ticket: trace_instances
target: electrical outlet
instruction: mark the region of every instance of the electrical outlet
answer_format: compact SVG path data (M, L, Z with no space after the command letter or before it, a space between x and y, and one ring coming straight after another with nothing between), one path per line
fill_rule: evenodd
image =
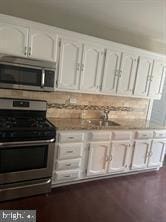
M70 97L69 99L69 103L72 104L76 104L77 103L77 99L75 98Z

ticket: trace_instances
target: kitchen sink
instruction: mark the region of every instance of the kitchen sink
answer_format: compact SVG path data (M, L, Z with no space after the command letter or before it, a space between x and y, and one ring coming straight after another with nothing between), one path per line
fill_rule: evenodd
M87 120L88 123L96 126L103 126L108 127L115 126L119 126L121 125L115 122L110 120L106 121L100 120Z

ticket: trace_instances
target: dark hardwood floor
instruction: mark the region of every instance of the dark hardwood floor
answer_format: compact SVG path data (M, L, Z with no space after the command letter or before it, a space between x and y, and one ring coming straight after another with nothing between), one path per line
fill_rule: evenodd
M40 222L166 222L166 166L158 172L153 172L117 178L107 179L63 187L54 189L48 196L44 195L28 198L0 203L0 209L37 209L37 221Z

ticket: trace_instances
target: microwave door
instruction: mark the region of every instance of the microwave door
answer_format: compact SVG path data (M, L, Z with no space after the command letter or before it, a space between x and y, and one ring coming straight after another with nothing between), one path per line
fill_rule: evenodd
M14 88L13 86L18 86L20 81L20 77L19 70L17 69L13 69L12 66L10 66L2 65L1 63L0 68L0 85L3 86L3 85L7 87L7 86L11 86L9 87Z
M0 62L0 87L3 88L12 88L29 90L48 91L53 91L55 87L55 69L44 69L40 67L36 67L12 64L5 63L1 64Z
M41 69L33 69L25 68L27 69L22 70L24 69L21 70L20 75L20 85L31 87L39 87L39 88L41 87L42 75Z

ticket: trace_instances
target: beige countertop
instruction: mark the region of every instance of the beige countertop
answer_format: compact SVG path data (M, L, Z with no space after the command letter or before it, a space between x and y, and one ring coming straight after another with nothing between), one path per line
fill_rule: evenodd
M54 125L55 125L58 130L106 130L115 129L119 130L124 129L166 129L166 127L158 125L156 123L144 120L136 119L132 120L126 119L111 119L111 121L113 121L119 124L118 126L105 126L101 125L99 120L95 120L73 119L68 119L64 118L59 119L51 117L50 116L49 121Z

